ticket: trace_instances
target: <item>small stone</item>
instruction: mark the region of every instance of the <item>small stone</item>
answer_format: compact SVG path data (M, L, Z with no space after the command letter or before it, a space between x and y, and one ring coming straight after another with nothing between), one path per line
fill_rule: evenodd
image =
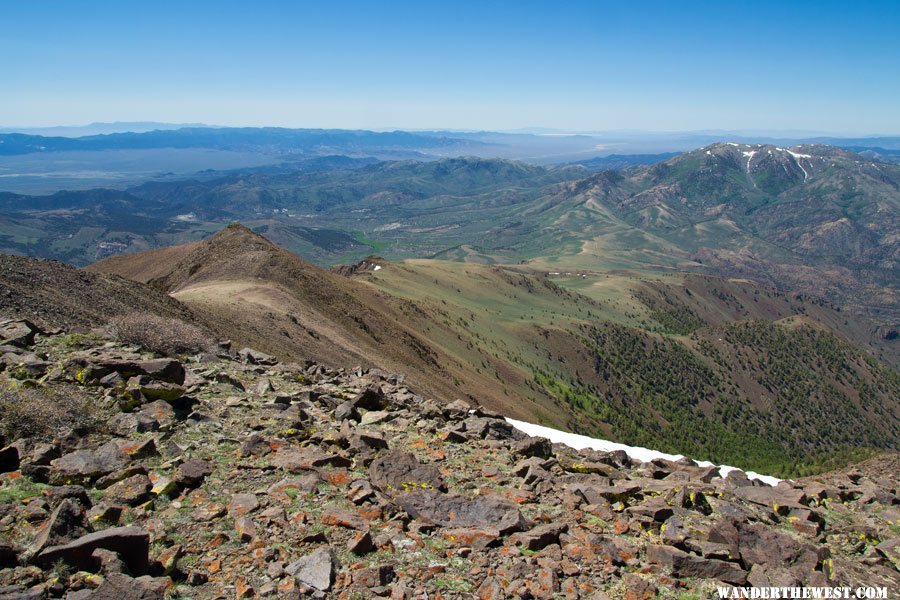
M624 600L650 600L657 597L658 590L656 585L652 582L636 574L626 573L623 577L623 581L625 589Z
M351 552L358 555L366 554L375 550L375 546L371 534L367 531L357 533L347 542L347 549Z
M240 517L256 510L259 506L259 502L255 494L241 493L243 494L235 494L232 498L228 508L228 513L235 517Z
M104 498L109 501L116 503L121 503L133 506L141 503L148 497L149 493L153 486L149 478L143 474L137 474L112 485L104 491Z
M364 519L355 513L332 506L327 506L323 511L320 518L321 522L327 525L331 525L360 530L364 530L368 529L368 525Z
M252 541L256 536L256 529L255 524L251 518L244 516L245 517L240 517L235 520L235 529L238 533L242 541L247 542Z
M362 415L360 422L360 426L374 425L389 420L392 416L391 412L383 411L369 411Z
M175 483L188 487L194 487L198 485L210 474L214 471L213 467L208 461L197 459L192 459L184 462L177 468L172 478Z

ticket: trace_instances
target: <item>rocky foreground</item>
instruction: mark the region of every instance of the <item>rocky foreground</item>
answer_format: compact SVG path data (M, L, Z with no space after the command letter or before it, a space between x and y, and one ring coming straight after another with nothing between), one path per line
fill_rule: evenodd
M517 432L501 416L459 402L441 406L404 386L402 376L371 370L332 370L311 362L283 363L247 348L234 353L227 344L192 357L159 357L132 346L94 336L40 333L26 321L2 324L0 389L6 412L0 454L0 598L250 598L254 597L533 598L705 598L719 586L866 585L900 589L900 508L897 495L898 459L891 455L813 480L768 487L734 471L726 478L691 461L636 463L622 453L579 451ZM66 429L46 433L58 413L32 418L50 402L70 403L78 397L91 414L75 411ZM37 412L11 413L32 402Z

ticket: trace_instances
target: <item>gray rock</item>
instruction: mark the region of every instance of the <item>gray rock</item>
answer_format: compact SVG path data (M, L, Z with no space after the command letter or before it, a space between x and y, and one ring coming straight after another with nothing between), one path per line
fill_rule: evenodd
M335 410L335 420L339 422L347 421L347 420L359 422L360 420L360 415L353 402L348 400L337 406Z
M238 355L242 361L248 364L267 365L273 365L277 364L277 359L267 354L250 348L244 348L238 351Z
M514 443L512 449L514 454L525 457L535 457L543 459L550 458L553 454L552 444L546 438L538 437L529 437Z
M286 567L285 572L292 576L300 583L307 585L320 591L328 591L334 583L337 566L337 561L329 548L320 548L312 553L297 560Z
M191 459L181 464L176 470L172 480L180 485L191 487L199 485L207 476L213 472L214 468L209 462L198 459Z
M57 479L68 481L75 480L81 481L94 479L113 472L122 468L129 462L129 458L113 440L94 450L76 450L50 462Z
M352 461L339 455L327 453L313 447L303 448L281 448L272 456L271 463L275 466L293 472L301 472L323 467L348 467L352 466Z
M387 411L369 411L362 415L360 422L360 426L365 426L377 424L391 419L393 415Z
M525 530L531 525L521 513L516 503L494 496L481 496L470 498L455 494L446 494L431 490L419 490L402 495L399 500L401 507L412 517L424 522L443 527L493 529L503 534Z
M34 343L35 335L41 332L39 328L29 321L25 320L12 321L12 320L0 321L0 345L9 345L19 347L25 347L30 346Z
M152 487L152 483L146 474L139 473L113 484L104 491L104 498L114 503L121 503L133 506L141 503L147 498Z

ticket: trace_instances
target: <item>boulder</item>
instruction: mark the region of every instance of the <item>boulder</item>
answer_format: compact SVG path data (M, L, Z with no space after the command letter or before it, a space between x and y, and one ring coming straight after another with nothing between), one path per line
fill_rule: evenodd
M738 557L744 565L789 566L788 569L802 580L819 567L824 558L815 547L809 544L802 544L793 538L758 523L749 524L734 518L723 518L711 527L707 536L709 541L726 545L731 555Z
M254 433L242 441L239 453L241 457L258 456L264 456L268 454L272 451L271 444L258 434Z
M163 381L179 385L183 385L185 378L185 370L181 362L171 358L164 358L144 360L131 360L112 357L101 357L88 361L81 360L82 370L78 371L85 380L98 382L112 373L117 373L125 379L144 376L155 381Z
M192 459L184 462L176 469L172 479L177 484L187 487L195 487L201 484L204 479L215 470L208 461L197 459Z
M457 420L465 418L469 413L471 406L464 401L460 400L456 400L444 406L441 411L445 419L452 420Z
M550 458L553 454L552 444L546 438L530 436L518 441L513 444L512 449L513 454L527 458L534 457L545 459Z
M120 503L133 506L141 503L147 498L152 487L152 483L146 474L136 474L108 487L104 492L104 499L114 503Z
M350 538L347 544L347 549L352 553L358 555L366 554L375 551L375 546L371 534L367 531L360 531Z
M398 503L410 516L426 523L442 527L465 528L496 529L502 534L523 531L531 525L521 513L516 503L494 496L481 496L469 498L456 494L446 494L431 490L418 490L401 495Z
M85 510L82 504L73 498L65 498L58 505L47 520L40 528L28 551L28 556L36 556L49 547L63 544L87 533L85 518Z
M129 458L113 440L94 450L83 449L68 453L57 459L51 461L52 470L57 479L67 481L88 481L106 475L122 468L129 462Z
M569 487L574 492L581 495L588 504L601 504L609 502L615 502L624 500L641 492L641 486L633 483L626 482L622 482L607 486L586 484L575 484Z
M362 415L360 422L360 426L365 426L379 424L391 420L394 415L388 411L368 411Z
M393 565L378 565L360 569L353 571L352 580L354 587L370 590L377 587L386 586L394 580L395 572Z
M101 548L117 553L132 575L146 575L149 565L149 533L140 527L117 527L85 535L67 544L47 547L34 557L34 562L46 568L60 561L78 570L92 571L97 568L96 562L92 555L96 549Z
M357 513L341 509L335 506L326 506L323 511L320 517L321 522L328 525L343 527L362 531L368 529L368 523Z
M248 364L261 365L269 365L269 366L277 364L278 360L268 354L249 348L244 348L238 351L238 355L241 361Z
M349 421L359 422L361 417L359 412L352 401L348 400L337 406L334 413L335 420L338 422Z
M374 384L370 384L352 400L353 406L357 409L361 409L371 411L381 411L387 408L387 402L385 394L380 385Z
M650 544L646 549L648 562L669 567L675 577L693 577L705 579L715 579L735 585L744 585L747 580L747 574L738 564L719 560L703 558L683 551L671 546Z
M171 580L167 577L154 578L149 576L133 577L120 573L115 573L106 577L98 587L84 597L88 600L164 600L167 590L171 585Z
M529 550L535 551L540 550L549 545L559 543L560 535L568 530L568 526L564 523L551 523L539 526L524 532L516 533L510 538L513 543L524 547Z
M500 440L517 439L524 436L503 418L483 417L471 415L460 423L457 430L465 432L465 435L471 439L496 439Z
M149 401L162 400L168 402L172 402L182 397L185 392L185 388L181 385L165 381L149 381L138 383L130 388L139 392L145 398Z
M0 449L0 473L5 473L15 471L19 469L20 463L19 449L14 446L7 446L7 447Z
M233 496L228 506L228 513L235 517L241 517L258 509L260 504L255 494L245 493L240 493Z
M278 450L271 459L271 464L291 472L299 472L317 469L323 467L342 467L347 468L352 466L352 461L342 456L326 452L314 447L295 448L285 447Z
M34 344L36 334L40 333L40 329L28 320L4 320L0 322L0 345L8 345L22 348L30 346Z
M374 460L369 467L369 474L372 485L385 494L394 495L407 491L416 490L447 490L446 485L440 472L434 465L420 463L412 453L396 451L383 454Z
M651 581L633 573L626 573L623 577L624 591L625 589L624 600L650 600L657 597L658 590L656 585Z

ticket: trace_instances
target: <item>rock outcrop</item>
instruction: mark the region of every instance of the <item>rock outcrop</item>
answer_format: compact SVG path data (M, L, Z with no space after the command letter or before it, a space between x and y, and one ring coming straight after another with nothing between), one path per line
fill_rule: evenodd
M101 338L72 347L61 335L41 334L7 322L4 330L17 350L0 359L8 362L28 351L49 366L31 375L0 373L6 394L36 394L65 385L86 395L97 415L94 425L7 439L0 455L0 597L129 598L316 597L605 598L645 598L691 591L702 597L721 585L900 586L898 458L890 454L843 471L768 488L735 472L725 478L690 461L640 463L619 452L580 451L517 432L500 415L458 401L442 407L408 389L398 377L366 369L334 370L314 363L286 364L247 348L232 355L162 358Z

